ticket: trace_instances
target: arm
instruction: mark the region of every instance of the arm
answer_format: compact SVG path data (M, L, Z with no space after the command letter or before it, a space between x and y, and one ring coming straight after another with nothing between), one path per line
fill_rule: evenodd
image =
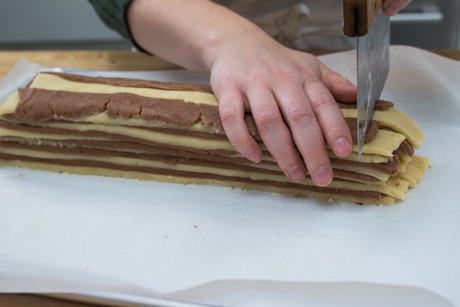
M324 138L338 157L347 157L352 151L351 134L335 101L356 102L356 87L339 75L330 70L313 56L286 48L275 41L254 24L225 8L206 0L134 0L129 7L127 17L131 32L136 42L144 49L165 59L190 69L211 72L211 85L219 101L221 118L228 138L239 152L254 162L260 161L262 153L258 145L249 134L244 123L244 112L252 112L263 141L290 180L301 181L306 175L305 164L316 185L327 186L332 179L332 169L326 150ZM385 0L384 11L387 15L393 15L408 4L411 0ZM299 156L294 146L294 142L300 152Z
M332 169L327 153L324 138L338 156L345 157L351 153L352 143L350 132L336 101L356 102L356 87L342 77L328 69L312 55L292 50L281 45L252 23L227 9L206 0L134 0L127 11L128 22L134 39L142 48L165 59L191 69L211 72L211 85L219 101L221 117L227 136L238 151L254 162L260 161L262 153L256 142L248 133L244 120L244 112L252 112L263 141L289 179L301 181L306 175L304 162L315 183L320 186L327 186L332 179ZM300 151L301 157L294 148L294 141Z

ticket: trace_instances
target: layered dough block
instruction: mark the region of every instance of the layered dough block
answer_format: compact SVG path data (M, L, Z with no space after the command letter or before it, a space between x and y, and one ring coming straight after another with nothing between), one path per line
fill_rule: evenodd
M263 159L256 165L237 152L226 137L219 115L218 102L210 87L203 85L114 78L96 78L60 73L43 72L37 75L26 87L17 90L0 105L0 164L48 171L90 175L96 175L186 184L202 184L256 190L353 203L383 205L392 205L396 199L405 199L409 187L415 187L427 170L429 159L414 154L414 150L420 147L424 140L424 136L419 127L405 114L393 107L391 102L379 101L360 159L357 153L356 104L339 104L350 128L355 145L352 154L346 158L338 158L332 151L328 150L334 173L334 179L328 187L317 187L308 175L302 182L292 182L286 177L264 145L251 115L247 113L245 120L249 131L263 151Z

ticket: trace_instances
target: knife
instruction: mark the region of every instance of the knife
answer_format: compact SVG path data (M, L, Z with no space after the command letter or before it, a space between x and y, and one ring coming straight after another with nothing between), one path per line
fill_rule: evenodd
M379 100L389 72L390 19L382 11L382 0L343 0L343 30L345 35L351 37L357 37L357 86L358 90L357 105L358 152L360 158L365 137L373 117L376 103Z

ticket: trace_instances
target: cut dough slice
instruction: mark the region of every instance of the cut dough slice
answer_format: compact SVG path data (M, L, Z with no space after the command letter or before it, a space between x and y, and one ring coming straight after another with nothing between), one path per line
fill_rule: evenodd
M398 173L397 177L402 179L408 181L411 187L416 187L418 183L426 172L430 163L430 159L420 156L414 155L411 160L407 166L405 171Z

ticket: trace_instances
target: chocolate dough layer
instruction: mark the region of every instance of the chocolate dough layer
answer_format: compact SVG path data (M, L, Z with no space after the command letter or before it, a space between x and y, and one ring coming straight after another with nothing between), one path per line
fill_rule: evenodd
M386 163L365 163L353 161L331 158L330 160L332 165L344 165L349 166L364 167L370 169L377 170L391 176L395 176L398 172L400 163L398 152L394 152L393 160L390 160Z
M381 126L380 122L372 120L370 124L366 137L364 141L366 143L371 142L375 137L378 131ZM350 130L352 138L354 144L357 144L358 140L357 122L357 118L350 118L346 117L345 119L348 126Z
M84 76L64 73L50 72L40 72L43 74L48 74L55 75L67 80L77 82L102 84L114 86L130 87L147 88L168 90L189 91L193 91L214 94L210 86L206 85L188 83L170 82L164 82L144 80L139 79L117 78L91 77Z
M212 133L197 131L156 127L149 127L135 126L135 128L144 130L183 136L187 136L212 140L228 140L227 136L222 133ZM245 119L250 132L257 141L261 141L260 137L251 114L246 114ZM381 125L379 121L372 121L367 135L365 141L366 144L374 139ZM357 132L356 119L352 118L345 118L347 124L350 130L352 137L353 144L357 144ZM74 124L74 122L65 120L53 119L45 120L46 123L54 124L52 123L69 124ZM16 120L16 116L12 114L7 114L2 117L14 121ZM89 124L98 125L92 123L84 123ZM23 123L27 124L27 121Z
M68 135L81 136L90 138L99 137L107 138L115 140L138 143L150 146L157 147L157 146L181 150L185 150L207 155L218 155L231 156L236 154L238 152L224 149L212 150L205 150L197 148L171 145L163 143L159 143L142 139L119 134L108 133L94 130L88 131L83 131L67 129L51 128L12 123L0 120L0 126L9 129L21 131L38 133L46 135L48 134L55 135Z
M129 93L115 93L111 94L91 93L81 93L61 91L54 91L32 88L20 88L19 93L20 101L16 108L15 114L18 119L42 122L55 118L78 119L103 112L110 118L141 118L147 121L159 121L167 125L187 127L201 121L204 125L213 127L216 132L224 132L217 107L204 104L193 104L178 100L145 97Z
M190 178L202 178L226 181L240 182L284 188L291 188L306 191L312 191L334 195L344 195L359 198L380 200L382 196L380 192L359 191L303 185L289 182L278 182L266 180L252 180L247 178L223 176L205 173L197 173L173 170L157 168L144 167L126 166L103 162L87 160L73 160L45 159L33 158L25 156L19 156L0 153L0 159L9 160L16 160L32 162L36 162L59 165L70 166L81 166L111 169L125 171L132 171L136 172L156 174L174 176L178 176Z
M172 165L178 163L192 165L199 165L220 168L280 175L284 175L280 168L279 172L256 167L252 167L253 163L245 158L234 158L222 156L209 156L203 157L203 155L192 153L194 152L179 151L158 147L151 147L140 145L133 143L105 141L92 141L68 140L69 147L61 147L46 145L36 145L21 143L0 141L0 147L10 148L25 149L55 153L78 155L123 157L150 160L159 161ZM375 182L379 181L377 178L362 174L341 170L334 170L335 181L341 181L338 177L370 182ZM121 148L139 151L146 151L147 153L120 151L116 149L123 149ZM277 165L276 162L266 161L262 160L259 164L272 165ZM81 145L78 147L70 147L72 145Z
M376 110L381 111L385 111L389 109L390 108L394 107L394 105L392 102L383 100L379 100L376 102L375 109ZM357 109L357 103L342 103L338 102L339 107L343 109Z
M403 141L400 146L405 152L407 154L411 157L413 156L415 152L414 147L406 140ZM392 131L392 132L396 132L396 131L388 127L382 127L383 130Z
M49 72L42 72L42 74L48 74L55 75L67 80L77 82L102 84L114 86L131 87L148 88L169 90L192 91L214 94L211 87L207 85L195 84L190 83L168 82L151 81L138 79L114 78L94 77L90 77L65 73ZM375 110L385 111L395 105L391 102L383 100L378 100L376 103ZM358 108L356 103L342 103L338 102L339 108L354 109Z
M133 143L138 143L150 146L159 147L163 147L178 150L190 151L207 155L217 155L230 156L235 154L237 152L223 149L219 150L205 150L189 147L184 147L149 141L143 139L130 137L125 135L115 134L92 130L93 131L82 131L66 129L50 128L20 124L13 123L0 120L0 127L4 127L9 129L45 134L66 135L73 135L91 137L101 137ZM383 172L392 175L399 167L399 157L395 152L394 154L393 161L389 161L386 163L366 163L337 159L331 159L331 162L341 165L358 166Z
M64 118L70 120L84 118L90 115L105 112L109 118L141 118L148 121L159 121L167 125L188 127L201 121L204 126L211 126L217 133L225 133L220 117L218 107L202 104L185 103L184 101L145 97L129 93L114 93L110 94L82 93L59 91L54 91L32 88L20 88L19 93L20 101L16 108L15 116L21 120L45 122L56 118ZM255 123L251 115L246 114L245 119L249 132L254 136L259 136ZM372 120L365 142L370 142L375 136L380 126L378 122ZM347 123L351 131L353 142L357 143L356 119L346 118Z

